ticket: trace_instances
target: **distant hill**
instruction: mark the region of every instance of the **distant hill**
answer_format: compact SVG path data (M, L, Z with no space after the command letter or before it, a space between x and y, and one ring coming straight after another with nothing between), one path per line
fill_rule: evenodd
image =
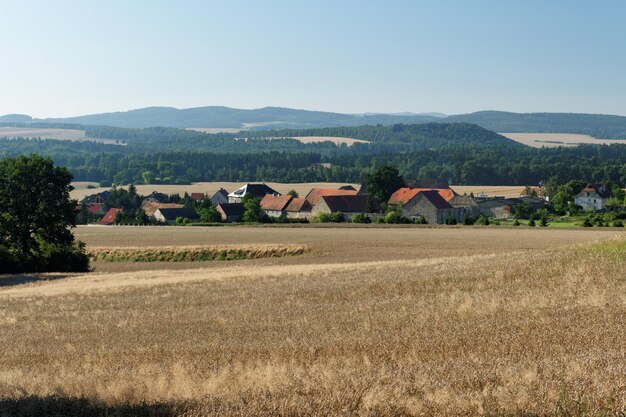
M107 113L65 118L36 120L39 122L110 126L136 128L154 127L199 128L234 128L261 129L312 128L332 126L349 126L404 123L408 124L432 121L439 118L425 115L395 115L377 114L357 115L273 107L249 110L215 106L184 109L179 109L168 107L152 107L122 112Z
M415 124L432 122L447 123L461 122L475 124L492 131L510 133L566 133L583 134L605 139L626 139L626 116L594 114L559 113L516 113L496 111L482 111L473 113L447 116L440 113L425 113L419 114L407 113L385 114L373 113L349 114L270 107L248 110L217 106L179 109L169 107L151 107L121 112L107 113L64 118L34 119L26 115L12 115L0 116L0 124L20 123L25 124L35 123L48 126L59 124L70 126L109 126L131 128L164 127L179 128L198 128L217 129L222 128L254 130L312 129L343 126L348 127L371 125Z
M448 122L462 122L473 123L493 131L509 133L567 133L584 134L603 139L626 139L626 117L622 116L595 114L561 113L515 113L496 111L483 111L468 114L454 115L441 120Z

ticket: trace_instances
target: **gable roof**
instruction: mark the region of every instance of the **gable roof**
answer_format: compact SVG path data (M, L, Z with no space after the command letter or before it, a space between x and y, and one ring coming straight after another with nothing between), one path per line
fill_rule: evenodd
M610 189L606 188L604 185L599 183L593 184L590 183L579 193L594 192L598 194L601 198L607 198L611 197L612 193Z
M261 184L257 183L255 184L248 183L227 195L230 197L243 198L245 194L249 194L256 198L261 198L268 194L280 195L280 193L265 184L266 183Z
M111 225L115 223L116 218L119 213L123 212L123 208L112 208L107 211L103 217L98 223L98 224L105 225Z
M359 191L355 190L332 189L316 188L312 188L309 192L305 198L310 204L314 205L318 202L321 197L326 196L338 196L357 195Z
M285 209L285 210L289 212L293 212L310 211L311 209L311 204L304 198L292 198L291 202L288 205Z
M387 204L393 205L401 203L404 205L406 204L414 198L421 192L428 191L434 191L438 193L446 202L450 201L454 196L459 195L450 188L441 188L437 189L427 188L414 188L404 187L395 191L391 196Z
M353 213L363 213L367 212L368 204L368 196L360 195L324 195L319 198L323 200L332 212Z
M284 210L290 202L293 197L289 194L277 196L270 194L266 194L263 198L260 203L260 205L263 210L280 211Z
M222 204L218 204L217 209L222 211L226 216L241 216L243 215L245 211L244 204L242 203L226 203Z
M337 188L340 190L349 190L358 191L351 185L344 185Z
M169 198L166 194L155 191L143 197L144 200L149 199L153 199L159 202L165 202Z
M448 209L452 207L441 195L437 190L424 190L426 191L421 191L417 194L420 195L431 203L432 205L438 209Z
M190 198L195 201L201 201L205 196L205 194L203 193L197 192L193 192L195 193L191 193Z
M178 208L159 208L157 209L161 214L167 221L175 221L179 217L191 219L197 219L198 217L197 213L194 209L187 207L180 207Z
M154 215L157 210L157 209L164 208L180 208L184 207L182 204L170 203L146 202L142 207L146 215L150 217Z
M214 198L215 196L220 194L224 196L224 197L228 197L228 193L229 194L225 189L221 188L219 190L215 192L211 198Z

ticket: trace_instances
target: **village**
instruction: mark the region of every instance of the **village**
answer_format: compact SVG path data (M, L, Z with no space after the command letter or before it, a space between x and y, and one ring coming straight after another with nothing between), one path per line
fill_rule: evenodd
M213 223L324 223L330 222L375 223L411 223L437 225L509 224L548 225L548 214L555 212L544 186L522 188L518 197L461 194L445 183L431 183L410 179L401 187L392 192L388 199L381 203L367 192L366 184L357 187L346 185L335 188L312 188L303 198L293 191L282 194L264 183L247 183L231 192L222 188L211 195L199 192L169 195L155 191L146 196L137 195L132 185L127 189L115 188L86 196L79 204L79 223L104 226L127 224L177 225ZM574 201L568 203L569 210L578 213L582 226L623 226L622 215L613 213L608 221L605 214L614 199L611 189L601 184L588 184L574 195Z

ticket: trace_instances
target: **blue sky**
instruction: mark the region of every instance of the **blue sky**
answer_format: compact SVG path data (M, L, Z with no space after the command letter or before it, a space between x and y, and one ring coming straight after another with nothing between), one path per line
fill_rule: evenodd
M626 1L529 0L345 1L256 1L66 0L31 1L0 0L0 113L24 113L39 117L57 117L156 106L192 107L214 105L247 108L278 106L342 112L428 112L461 113L490 109L524 112L542 111L626 114Z

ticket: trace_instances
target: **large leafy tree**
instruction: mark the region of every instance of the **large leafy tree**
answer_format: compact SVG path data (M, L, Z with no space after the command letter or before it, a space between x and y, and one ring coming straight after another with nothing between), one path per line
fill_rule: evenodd
M243 221L248 223L261 222L264 216L263 210L261 209L260 204L256 199L249 194L246 194L242 200L244 207Z
M71 257L78 256L82 258L79 263L84 263L83 270L87 267L88 261L80 246L75 246L71 228L75 226L76 210L76 201L70 200L72 174L65 168L55 167L51 159L35 155L0 160L0 245L22 261L21 270L29 270L46 269L50 261L56 265L53 269L77 269L71 266L63 267L65 254ZM75 264L76 259L71 259L66 264ZM45 257L52 258L39 263Z
M393 166L385 165L372 172L366 173L365 178L367 188L367 192L382 204L387 203L392 193L400 188L405 186L405 182L403 178L399 173L398 169Z

